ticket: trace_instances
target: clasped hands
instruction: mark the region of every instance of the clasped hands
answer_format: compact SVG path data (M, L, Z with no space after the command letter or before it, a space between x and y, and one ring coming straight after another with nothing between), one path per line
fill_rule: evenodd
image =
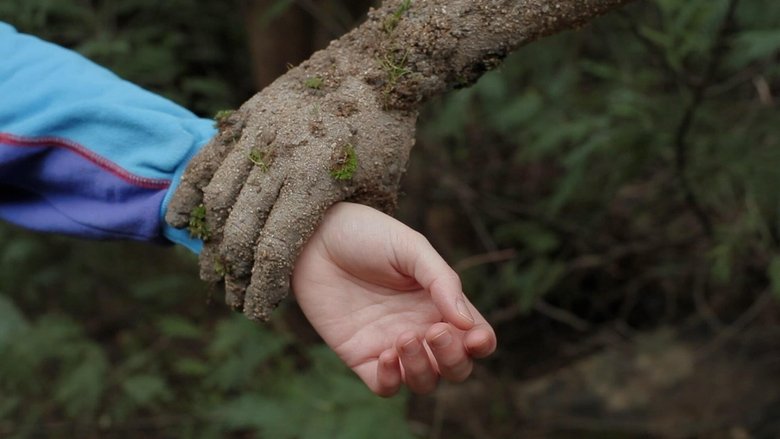
M431 392L440 378L459 382L471 374L473 358L488 356L496 347L495 335L485 320L463 295L458 277L421 235L379 211L358 204L338 203L348 199L389 211L393 208L398 185L414 140L415 111L385 111L374 86L347 74L330 93L306 89L307 63L292 70L244 104L238 111L218 117L219 134L192 159L168 206L165 220L175 227L185 228L205 242L200 257L201 279L225 283L226 303L254 320L267 320L273 308L292 290L315 330L372 391L380 395L393 395L403 383L416 393Z

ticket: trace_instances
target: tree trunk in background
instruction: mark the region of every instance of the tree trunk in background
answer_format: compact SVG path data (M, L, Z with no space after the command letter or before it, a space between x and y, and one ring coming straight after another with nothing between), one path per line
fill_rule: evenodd
M370 0L354 0L347 2L340 0L294 0L285 6L278 0L247 0L244 5L245 24L250 54L253 82L256 89L261 90L288 70L288 66L298 64L309 57L312 53L325 47L329 42L350 30L363 17L370 6L377 2Z

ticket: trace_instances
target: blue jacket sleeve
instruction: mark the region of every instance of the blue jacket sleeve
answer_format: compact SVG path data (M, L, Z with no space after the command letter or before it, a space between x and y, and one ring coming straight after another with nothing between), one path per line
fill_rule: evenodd
M198 252L202 243L189 237L186 232L171 228L163 221L166 205L187 162L215 133L212 120L199 118L172 102L123 80L79 55L63 48L17 32L13 27L0 22L0 168L0 218L31 229L98 239L128 239L157 242L174 241Z

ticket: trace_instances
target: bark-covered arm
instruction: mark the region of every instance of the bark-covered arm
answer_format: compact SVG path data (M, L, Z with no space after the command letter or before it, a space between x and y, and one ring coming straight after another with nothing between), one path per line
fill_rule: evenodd
M540 37L578 26L631 0L389 0L370 12L367 21L290 71L219 122L222 131L190 164L171 203L166 218L174 227L187 227L206 242L200 259L202 279L225 282L227 303L255 320L266 320L271 310L287 295L292 264L328 207L341 200L355 200L388 211L393 209L398 186L413 143L418 107L430 97L473 83L485 72L496 67L509 52Z
M454 88L470 86L486 72L498 66L508 54L522 46L548 35L583 26L594 18L634 0L503 0L485 1L463 0L419 0L410 2L386 2L384 7L370 13L369 23L357 30L358 38L380 41L378 49L370 48L368 56L379 57L383 60L388 59L408 71L391 87L393 107L416 108L420 102ZM397 12L408 9L406 13L396 18Z

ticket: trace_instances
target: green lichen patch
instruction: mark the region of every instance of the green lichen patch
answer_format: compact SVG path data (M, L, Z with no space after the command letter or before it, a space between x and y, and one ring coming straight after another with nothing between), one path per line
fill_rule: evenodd
M262 172L266 172L270 166L270 155L266 152L257 147L255 147L250 150L248 158L251 162L260 168Z
M383 23L383 27L386 33L390 33L395 30L402 18L404 13L406 13L411 7L411 0L403 0L397 9L390 15L385 19Z
M221 110L216 113L214 117L215 123L215 128L224 128L228 124L228 120L235 111L233 110Z
M203 240L208 240L210 237L210 231L206 219L206 209L204 205L200 204L192 209L188 224L188 231L192 237Z
M220 258L216 258L214 261L213 265L215 273L216 274L220 277L225 277L228 273L229 275L229 271L225 263Z
M341 181L351 180L352 179L357 168L357 155L354 146L348 143L344 145L334 154L333 161L333 165L331 169L331 176L335 179Z
M314 77L310 77L304 81L304 84L307 88L315 90L320 90L322 87L324 83L324 79L322 77L318 76L312 76Z

